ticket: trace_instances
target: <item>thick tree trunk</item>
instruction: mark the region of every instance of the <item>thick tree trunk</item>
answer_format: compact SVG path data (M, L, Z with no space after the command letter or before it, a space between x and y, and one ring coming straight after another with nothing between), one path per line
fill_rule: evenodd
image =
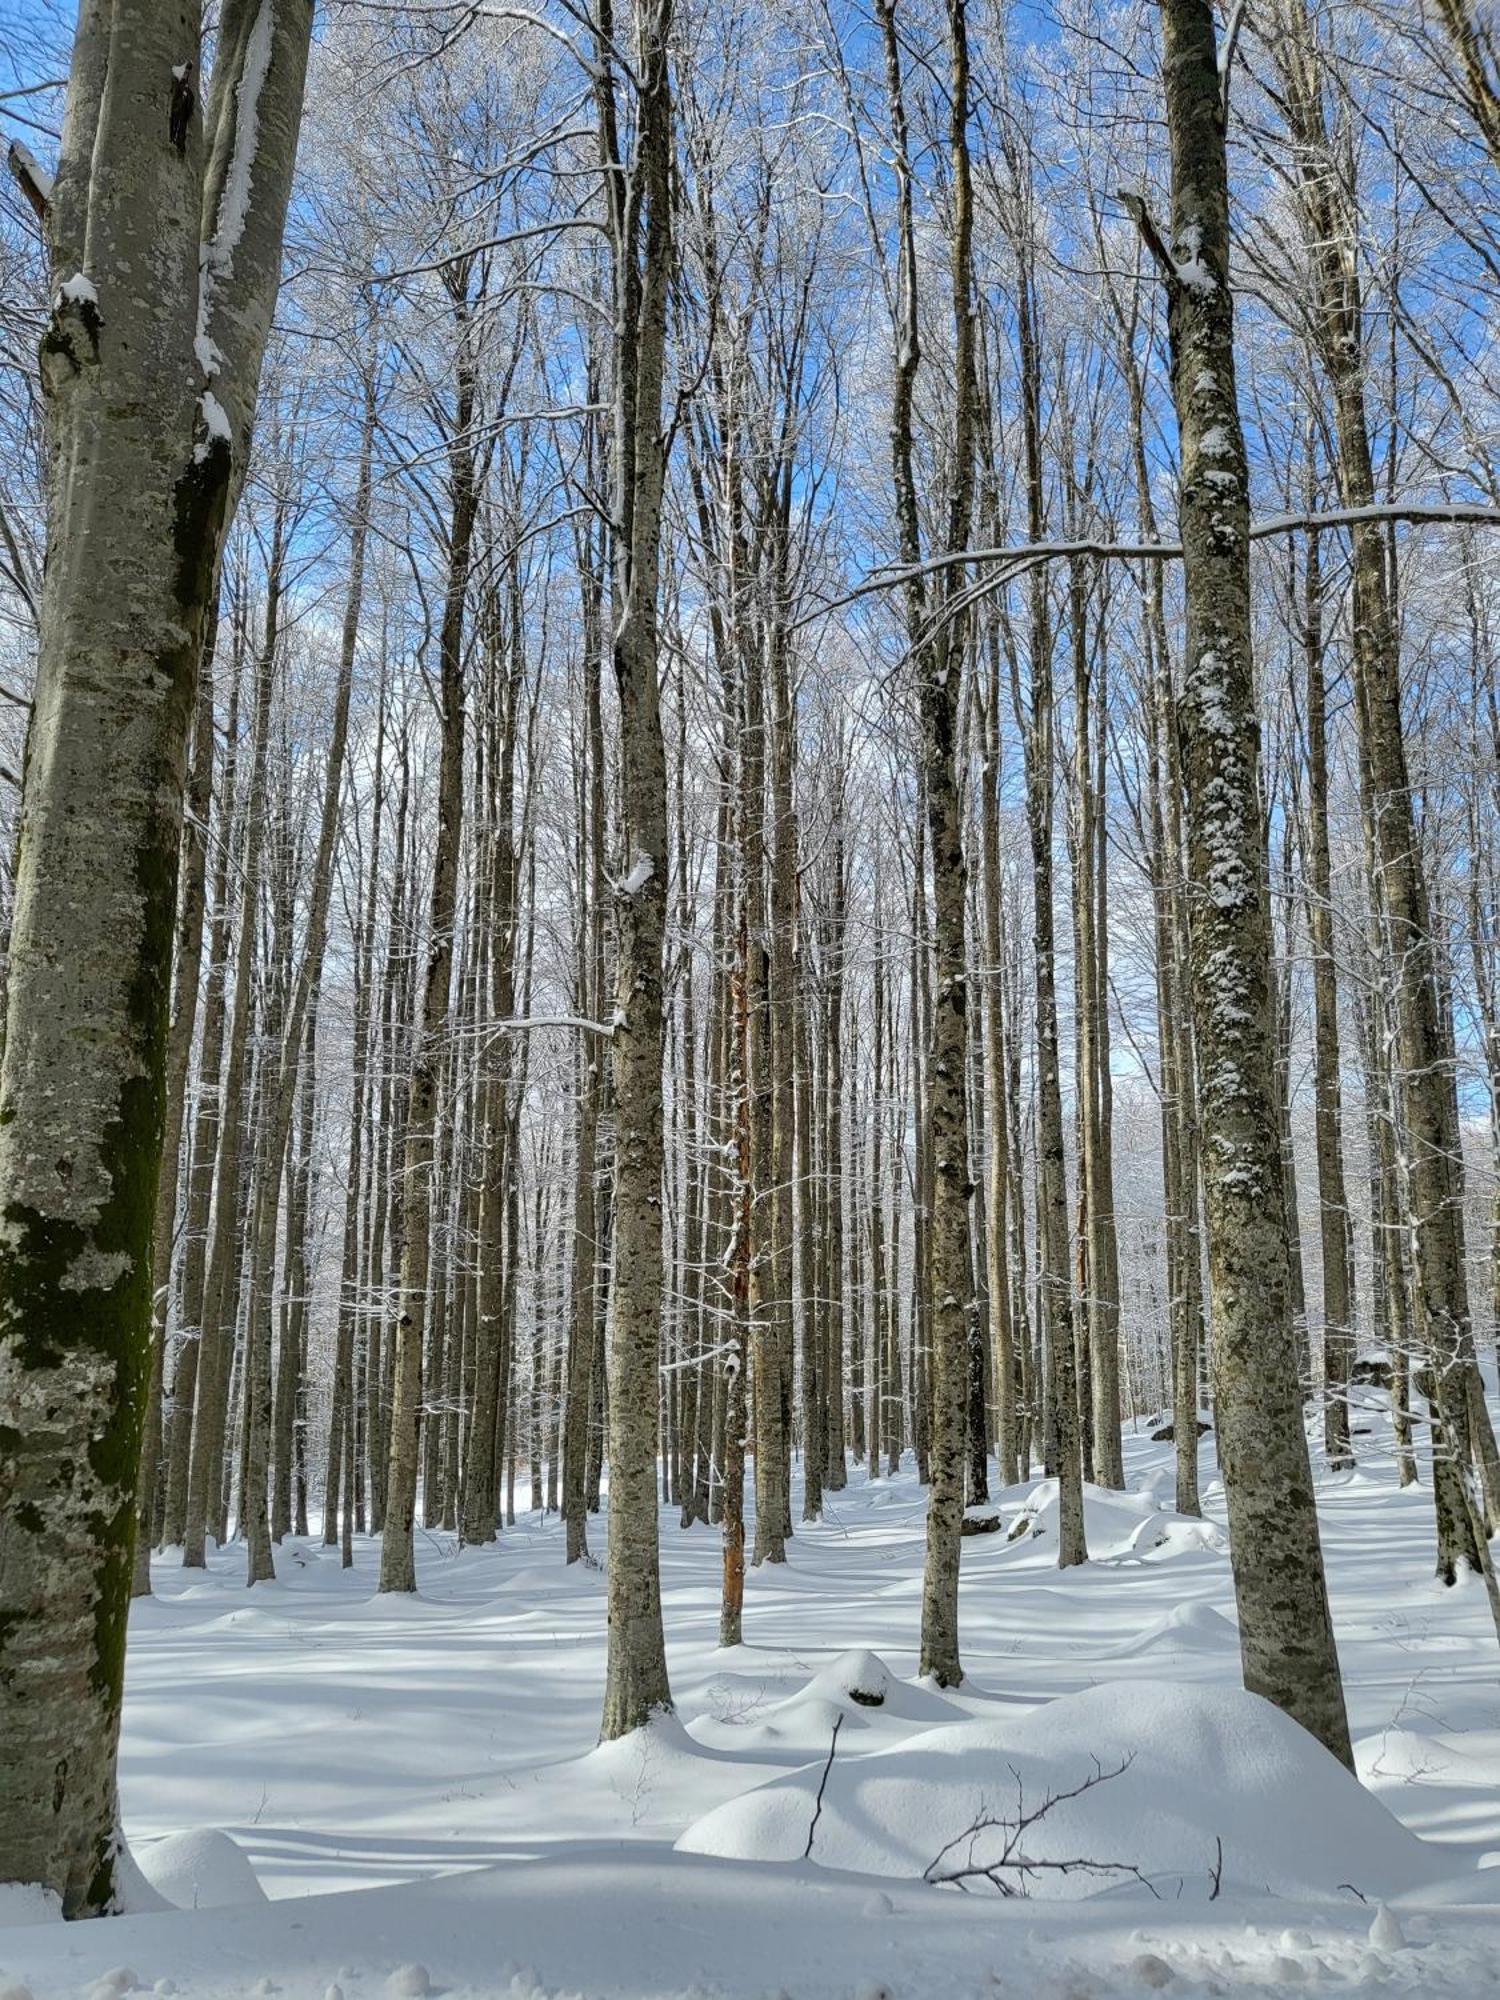
M1288 1299L1288 1232L1276 1107L1270 925L1264 876L1258 728L1251 648L1247 473L1236 391L1223 102L1211 0L1165 0L1163 65L1172 166L1170 250L1144 225L1166 276L1173 387L1181 449L1179 509L1187 603L1186 675L1181 705L1190 864L1192 967L1209 1233L1215 1399L1246 1686L1276 1702L1352 1766L1348 1727L1324 1581Z
M118 1891L115 1766L141 1437L152 1337L152 1240L162 1151L172 945L187 742L225 527L238 486L275 287L311 19L306 0L224 10L209 134L193 114L172 144L174 66L198 61L196 22L144 0L99 0L78 22L50 225L54 301L40 350L53 460L37 681L25 768L0 1083L0 1495L0 1738L6 1745L0 1880L42 1884L75 1916L112 1908ZM255 167L230 266L217 228L229 160ZM203 386L198 334L218 345L212 391Z

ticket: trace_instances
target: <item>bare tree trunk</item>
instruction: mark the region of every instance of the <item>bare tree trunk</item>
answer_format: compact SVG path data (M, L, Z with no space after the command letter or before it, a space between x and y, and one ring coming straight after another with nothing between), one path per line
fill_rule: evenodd
M1069 1228L1056 987L1052 860L1055 787L1053 625L1043 577L1033 570L1029 594L1030 712L1023 709L1014 657L1011 662L1014 704L1022 727L1033 885L1037 1124L1036 1211L1039 1299L1045 1337L1046 1412L1056 1460L1050 1462L1044 1445L1044 1464L1059 1477L1059 1568L1088 1560L1083 1502L1083 1467L1069 1261ZM1017 228L1018 304L1029 537L1039 541L1044 531L1041 447L1041 381L1029 187L1025 218Z
M795 1361L794 1282L795 1227L797 982L796 977L797 883L799 863L799 829L792 786L796 753L796 710L791 686L790 641L781 611L787 600L787 516L791 506L791 467L783 467L777 534L777 568L773 579L775 612L768 640L768 665L771 742L772 845L770 891L770 976L772 1103L771 1180L772 1184L774 1272L771 1290L775 1309L779 1370L782 1530L785 1538L792 1534L791 1486Z
M1366 522L1353 526L1352 643L1363 790L1393 983L1403 1120L1409 1141L1415 1300L1419 1335L1427 1346L1438 1418L1456 1465L1464 1505L1445 1510L1439 1524L1438 1573L1451 1578L1460 1566L1484 1574L1498 1630L1500 1599L1471 1473L1476 1440L1470 1416L1468 1374L1473 1352L1464 1267L1463 1163L1451 1144L1448 1115L1449 1070L1440 1019L1428 893L1405 748L1399 647L1381 529ZM1284 33L1276 43L1296 151L1305 232L1317 279L1315 326L1320 356L1333 394L1339 495L1346 508L1370 505L1376 494L1364 395L1363 308L1356 261L1349 250L1358 237L1352 190L1333 160L1323 113L1320 54L1304 0L1285 0Z
M616 896L617 964L614 1064L616 1133L613 1306L608 1353L608 1451L611 1481L607 1584L609 1640L602 1737L615 1738L643 1726L655 1711L671 1706L661 1616L656 1488L659 1334L663 1274L662 953L667 879L667 790L658 687L657 601L665 450L661 414L667 293L672 264L671 209L672 106L669 77L670 0L637 0L634 8L639 84L634 110L635 144L628 161L621 155L614 94L612 0L602 0L596 54L602 147L615 267L613 518L613 655L621 729L621 824L625 871Z
M383 1592L416 1592L413 1536L419 1467L424 1343L431 1244L434 1146L438 1108L438 1082L445 1052L452 977L457 880L463 813L465 611L479 493L471 431L475 402L475 368L469 344L468 264L446 272L458 333L457 393L448 449L451 520L448 538L448 568L439 641L441 734L437 837L433 865L426 960L416 1048L407 1087L400 1215L400 1310L396 1328L379 1588Z
M462 1538L470 1545L494 1541L498 1517L505 1330L515 1310L508 1283L512 1247L506 1237L511 1188L517 1184L517 1166L512 1153L512 1043L503 1031L489 1039L482 1057L480 1103L482 1174L479 1211L478 1282L473 1401L463 1479ZM498 608L486 618L491 673L504 673L503 685L492 690L491 706L498 719L498 741L492 745L484 878L488 943L488 1002L496 1020L509 1020L515 1013L515 960L518 878L515 832L515 770L522 664L519 633L513 631L507 648ZM517 582L511 579L513 616Z
M372 787L372 818L364 902L354 948L355 972L351 1102L331 1416L325 1477L323 1542L330 1547L339 1539L338 1509L342 1497L344 1531L341 1543L342 1567L352 1566L353 1468L356 1417L354 1364L361 1298L360 1215L363 1190L365 1124L368 1111L373 965L384 799L384 763L386 728L386 663L382 653Z
M823 1088L823 1205L820 1255L825 1338L820 1371L825 1425L823 1481L826 1491L842 1491L846 1487L844 1238L843 1019L847 883L842 790L835 799L829 907L824 923L822 1000Z
M958 1638L958 1583L964 1492L969 1323L971 1300L966 917L967 881L957 776L959 695L966 639L955 605L962 570L945 572L943 613L932 631L927 591L916 569L907 588L907 620L918 683L924 787L932 871L936 979L927 1102L932 1160L930 1263L933 1339L930 1461L920 1669L946 1687L962 1680ZM948 0L949 160L952 176L951 304L955 344L956 399L943 533L949 550L966 547L973 506L976 386L971 188L968 140L969 58L964 0ZM919 566L922 548L913 441L913 400L919 360L918 277L912 182L898 40L891 0L877 0L876 17L882 32L897 181L899 284L895 327L896 361L891 429L894 491L902 562Z
M1323 1275L1324 1444L1330 1466L1342 1470L1353 1463L1348 1396L1354 1341L1355 1317L1352 1277L1352 1237L1343 1166L1338 1005L1334 951L1331 868L1328 827L1328 783L1319 548L1316 534L1308 535L1304 581L1304 654L1308 780L1306 910L1313 959L1315 1124Z
M236 811L240 683L244 642L243 607L235 605L231 690L227 721L227 746L219 812L208 969L185 1224L185 1242L179 1299L179 1342L172 1389L172 1420L162 1541L166 1547L179 1547L184 1539L197 1378L201 1352L210 1212L217 1165L227 999L227 969L232 934L233 896L230 879L239 817Z
M190 106L171 145L174 68L199 58L197 20L140 0L96 0L77 24L58 175L47 208L54 297L40 352L53 458L37 681L26 759L0 1076L0 1193L8 1223L0 1255L0 1488L7 1498L0 1552L0 1731L8 1764L0 1822L0 1879L50 1888L70 1916L104 1912L117 1901L115 1769L144 1401L152 1341L152 1235L162 1154L172 945L188 734L226 524L238 489L276 281L312 13L303 0L224 10L207 134ZM250 185L229 267L218 230L225 173L238 155ZM219 348L211 391L199 365L198 333ZM244 45L257 34L256 67L247 74Z
M1094 715L1104 704L1104 687L1096 689L1087 628L1088 591L1082 558L1070 563L1075 707L1074 774L1074 914L1077 1015L1078 1174L1084 1223L1079 1246L1086 1277L1081 1306L1087 1329L1088 1372L1079 1389L1088 1425L1085 1458L1099 1484L1120 1489L1124 1484L1120 1424L1118 1267L1107 1127L1109 1118L1107 932L1100 923L1101 901L1107 897L1102 797L1094 766Z
M737 917L734 967L730 977L730 1004L725 1026L726 1040L732 1035L732 1052L725 1069L730 1094L736 1170L732 1204L730 1351L725 1360L725 1431L723 1453L722 1576L719 1644L726 1647L739 1645L743 1640L745 1447L748 1413L745 1376L750 1353L753 1182L749 1068L749 1013L745 971L748 940L745 904L742 894Z
M987 666L982 705L983 752L979 789L982 933L984 958L982 1023L985 1099L987 1197L986 1206L986 1272L990 1320L999 1476L1002 1487L1014 1485L1021 1475L1018 1451L1018 1372L1013 1327L1010 1256L1007 1234L1007 1205L1010 1179L1003 996L1003 934L999 823L1000 748L999 723L1001 654L997 629L991 621L985 634L983 656Z
M798 1286L800 1292L802 1345L803 1521L817 1521L822 1515L827 1430L823 1417L823 1366L822 1309L817 1289L817 1202L818 1172L814 1118L815 1092L813 1082L809 1034L815 1003L810 976L806 910L800 920L794 976L794 1047L797 1192Z
M188 1078L201 975L209 814L211 809L214 738L214 705L210 642L200 667L193 761L186 800L179 883L172 1019L167 1051L165 1117L153 1232L153 1339L143 1428L132 1596L149 1594L152 1533L162 1446L167 1303L170 1293Z
M770 937L766 887L765 816L766 721L764 680L758 636L736 615L741 700L739 830L743 893L741 978L744 984L745 1045L742 1053L749 1152L749 1248L748 1349L753 1430L756 1511L752 1562L784 1563L787 1465L783 1421L779 1305L774 1289L778 1270L773 1145L775 1080L771 1072ZM733 594L737 613L743 589L737 573L738 523L729 543ZM737 511L737 494L730 493L729 506ZM738 478L733 464L727 477Z
M252 765L247 791L233 1007L228 1054L222 1084L216 1187L204 1293L197 1385L197 1411L194 1423L184 1533L184 1567L206 1567L206 1537L218 1534L232 1364L238 1314L239 1276L243 1245L239 1210L249 1061L255 1003L254 977L265 832L271 704L275 678L287 530L284 502L278 501L269 560L264 633L255 671Z
M562 1509L565 1522L567 1563L587 1559L586 1472L596 1308L595 1293L601 1246L595 1186L603 1052L587 1037L579 1044L575 1134L572 1293L568 1346ZM581 1015L597 1015L605 993L604 878L605 824L602 707L602 581L591 541L581 568L583 599L584 785L580 788L582 912L578 932L578 1006Z
M1173 383L1182 457L1179 508L1187 602L1186 683L1181 705L1192 886L1191 939L1213 1311L1215 1398L1246 1686L1278 1703L1347 1764L1353 1761L1322 1566L1288 1301L1288 1232L1276 1107L1270 925L1264 876L1258 728L1251 649L1247 472L1236 392L1222 83L1210 0L1165 0L1163 65L1172 167L1171 250L1138 212L1166 280Z

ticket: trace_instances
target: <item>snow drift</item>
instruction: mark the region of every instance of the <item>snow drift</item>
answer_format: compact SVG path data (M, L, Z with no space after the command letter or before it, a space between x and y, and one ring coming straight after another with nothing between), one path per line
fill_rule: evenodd
M267 1900L250 1860L230 1835L215 1829L195 1829L139 1846L133 1855L140 1872L160 1897L177 1909L222 1908Z
M817 1809L827 1758L717 1807L690 1826L676 1843L680 1851L747 1860L788 1861L805 1855L826 1867L888 1877L952 1879L959 1870L995 1866L992 1881L975 1874L965 1884L983 1892L1078 1898L1116 1889L1207 1902L1220 1889L1353 1903L1393 1896L1441 1874L1441 1858L1389 1814L1325 1749L1268 1701L1240 1690L1188 1688L1163 1681L1096 1688L998 1718L930 1729L895 1747L850 1755L843 1735Z
M706 1715L687 1725L688 1734L700 1745L741 1757L788 1764L825 1756L835 1722L840 1724L845 1745L851 1732L860 1732L871 1749L880 1743L909 1740L913 1726L933 1726L965 1720L965 1712L929 1686L900 1681L877 1654L859 1647L845 1652L818 1671L806 1685L787 1698L752 1708L736 1720Z
M1085 1530L1090 1559L1096 1562L1160 1561L1187 1554L1226 1554L1227 1540L1220 1529L1204 1519L1180 1514L1162 1504L1157 1491L1125 1492L1084 1483ZM1040 1543L1048 1561L1055 1561L1060 1505L1058 1482L1054 1477L1027 1487L1018 1512L1004 1529L1008 1544Z

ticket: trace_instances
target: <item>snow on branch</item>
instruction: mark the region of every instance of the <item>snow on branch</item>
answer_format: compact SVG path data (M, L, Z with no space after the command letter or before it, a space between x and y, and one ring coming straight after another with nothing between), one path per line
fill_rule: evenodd
M886 566L871 573L848 591L821 604L796 622L796 630L874 593L902 588L913 579L938 571L972 564L993 566L995 573L972 586L965 603L999 588L1019 572L1045 562L1087 556L1100 560L1176 562L1183 556L1181 543L1126 541L1086 538L963 550L936 555L914 565ZM1315 532L1367 524L1400 523L1470 524L1500 528L1500 507L1480 502L1392 502L1363 506L1272 515L1251 522L1247 534L1252 542L1297 532Z
M41 166L29 149L19 139L11 139L6 157L9 170L21 189L39 222L46 225L53 188L53 179Z
M582 1016L561 1015L504 1018L487 1024L487 1040L503 1035L545 1030L560 1030L593 1034L608 1038L614 1033L614 1024L599 1022Z

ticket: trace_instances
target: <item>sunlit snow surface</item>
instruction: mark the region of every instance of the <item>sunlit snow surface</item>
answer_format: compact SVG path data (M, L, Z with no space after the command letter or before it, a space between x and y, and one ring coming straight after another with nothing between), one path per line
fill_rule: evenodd
M661 1516L668 1651L678 1716L622 1744L595 1748L604 1661L603 1575L564 1568L559 1525L527 1516L492 1549L457 1552L452 1536L418 1533L419 1599L378 1599L375 1545L360 1545L350 1574L314 1540L277 1550L278 1582L246 1591L238 1547L195 1576L164 1556L132 1621L121 1778L125 1831L149 1881L195 1910L94 1924L0 1927L0 1996L22 1980L36 2000L140 1990L218 1996L551 1996L939 2000L1336 1992L1489 1995L1499 1990L1500 1661L1481 1588L1442 1591L1433 1580L1430 1490L1397 1491L1380 1413L1368 1410L1367 1466L1319 1482L1320 1513L1364 1798L1315 1747L1240 1695L1234 1609L1210 1439L1201 1448L1209 1527L1173 1515L1170 1447L1127 1436L1128 1495L1089 1494L1090 1565L1058 1574L1052 1496L1035 1481L1000 1497L1002 1533L965 1539L961 1591L965 1686L944 1693L916 1681L924 1497L911 1472L870 1483L857 1467L816 1526L798 1526L786 1568L749 1573L742 1649L717 1650L719 1537ZM920 1871L978 1804L1001 1815L1078 1775L1092 1757L1130 1768L1070 1805L1056 1852L1140 1868L1036 1883L1026 1899L923 1884ZM800 1859L837 1720L838 1748L810 1860ZM229 1834L273 1901L259 1903L220 1842L182 1835Z

